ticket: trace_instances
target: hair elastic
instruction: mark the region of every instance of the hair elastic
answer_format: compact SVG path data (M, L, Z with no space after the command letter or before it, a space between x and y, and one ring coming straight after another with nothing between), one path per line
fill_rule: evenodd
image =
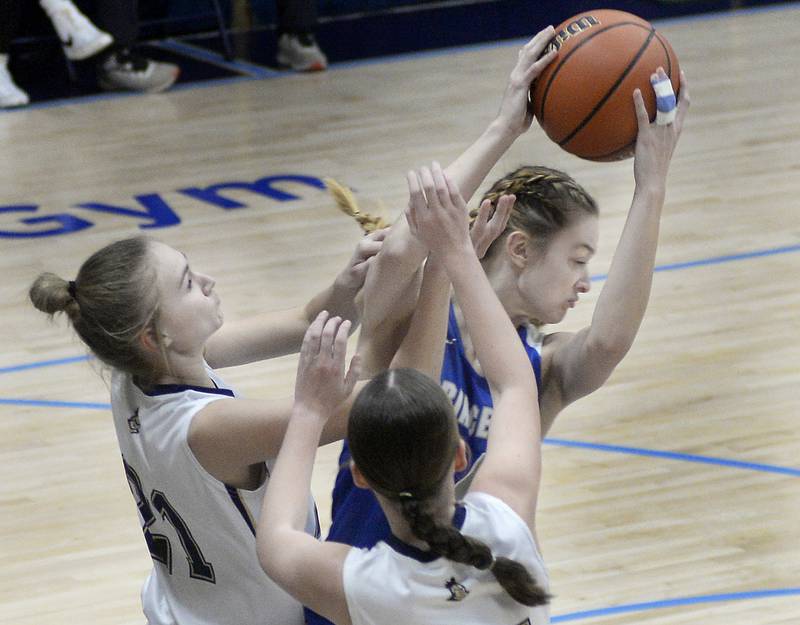
M72 280L68 281L68 285L67 289L70 296L74 299L76 299L76 282Z
M415 496L410 492L407 491L403 491L398 493L397 497L402 500L411 500L415 499Z

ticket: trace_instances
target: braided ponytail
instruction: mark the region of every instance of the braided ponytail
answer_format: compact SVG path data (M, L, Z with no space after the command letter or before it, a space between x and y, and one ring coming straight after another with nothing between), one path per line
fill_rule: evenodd
M567 227L582 215L597 216L599 211L595 201L573 178L561 171L542 166L522 166L496 181L481 200L490 199L494 205L502 195L514 194L516 198L505 232L523 231L542 247L546 246L552 236ZM501 235L490 247L484 258L490 257L500 246L496 243L504 238Z
M491 570L498 582L513 599L525 605L534 606L546 604L549 597L523 565L508 558L494 557L489 546L480 540L463 534L453 525L439 525L429 509L448 480L452 479L451 467L460 441L453 405L439 385L419 371L399 368L385 371L375 376L358 395L351 410L348 425L348 439L353 461L372 489L386 498L399 502L402 513L414 535L428 544L433 552L453 561L484 570Z
M503 589L517 602L532 607L546 604L551 596L540 587L525 566L514 560L504 557L494 557L489 547L480 540L463 534L453 526L438 524L427 509L424 500L400 496L402 514L408 522L411 530L416 537L428 543L432 551L452 561L468 565L481 570L490 570Z
M386 228L389 224L382 217L373 215L360 210L352 190L332 178L325 178L323 181L326 187L336 201L336 205L341 211L355 219L366 235L376 230Z

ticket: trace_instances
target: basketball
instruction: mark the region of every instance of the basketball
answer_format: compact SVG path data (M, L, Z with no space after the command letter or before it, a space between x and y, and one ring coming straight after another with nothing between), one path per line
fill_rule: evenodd
M651 122L656 118L656 99L649 79L659 66L663 67L677 95L680 83L678 59L668 41L647 21L627 12L602 9L581 13L565 21L555 28L555 37L546 50L556 49L559 53L532 85L530 96L534 115L549 138L565 150L582 158L595 161L621 160L633 155L638 127L632 94L635 88L640 88Z

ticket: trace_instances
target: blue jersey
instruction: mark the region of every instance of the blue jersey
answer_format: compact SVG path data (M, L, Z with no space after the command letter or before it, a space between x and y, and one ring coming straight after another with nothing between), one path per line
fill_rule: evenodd
M441 385L453 404L458 421L460 434L467 444L469 459L468 469L455 477L459 480L485 452L493 406L488 381L475 370L465 353L454 310L451 304L449 316L447 338L441 375ZM391 536L390 527L380 506L372 492L355 486L349 469L350 455L348 444L345 440L339 460L339 468L332 495L332 523L327 540L364 548L370 548ZM541 343L540 334L534 326L523 325L518 328L518 333L534 370L537 386L541 390ZM320 625L330 623L307 609L306 614L308 625Z

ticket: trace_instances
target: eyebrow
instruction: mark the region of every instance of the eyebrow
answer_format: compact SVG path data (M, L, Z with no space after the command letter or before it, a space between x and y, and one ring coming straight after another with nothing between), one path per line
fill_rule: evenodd
M181 253L186 261L186 265L181 275L180 280L178 285L179 289L183 284L186 276L190 270L189 266L188 259L185 254L181 252Z
M596 250L590 245L585 243L582 243L577 246L579 248L584 248L592 255L596 254Z

